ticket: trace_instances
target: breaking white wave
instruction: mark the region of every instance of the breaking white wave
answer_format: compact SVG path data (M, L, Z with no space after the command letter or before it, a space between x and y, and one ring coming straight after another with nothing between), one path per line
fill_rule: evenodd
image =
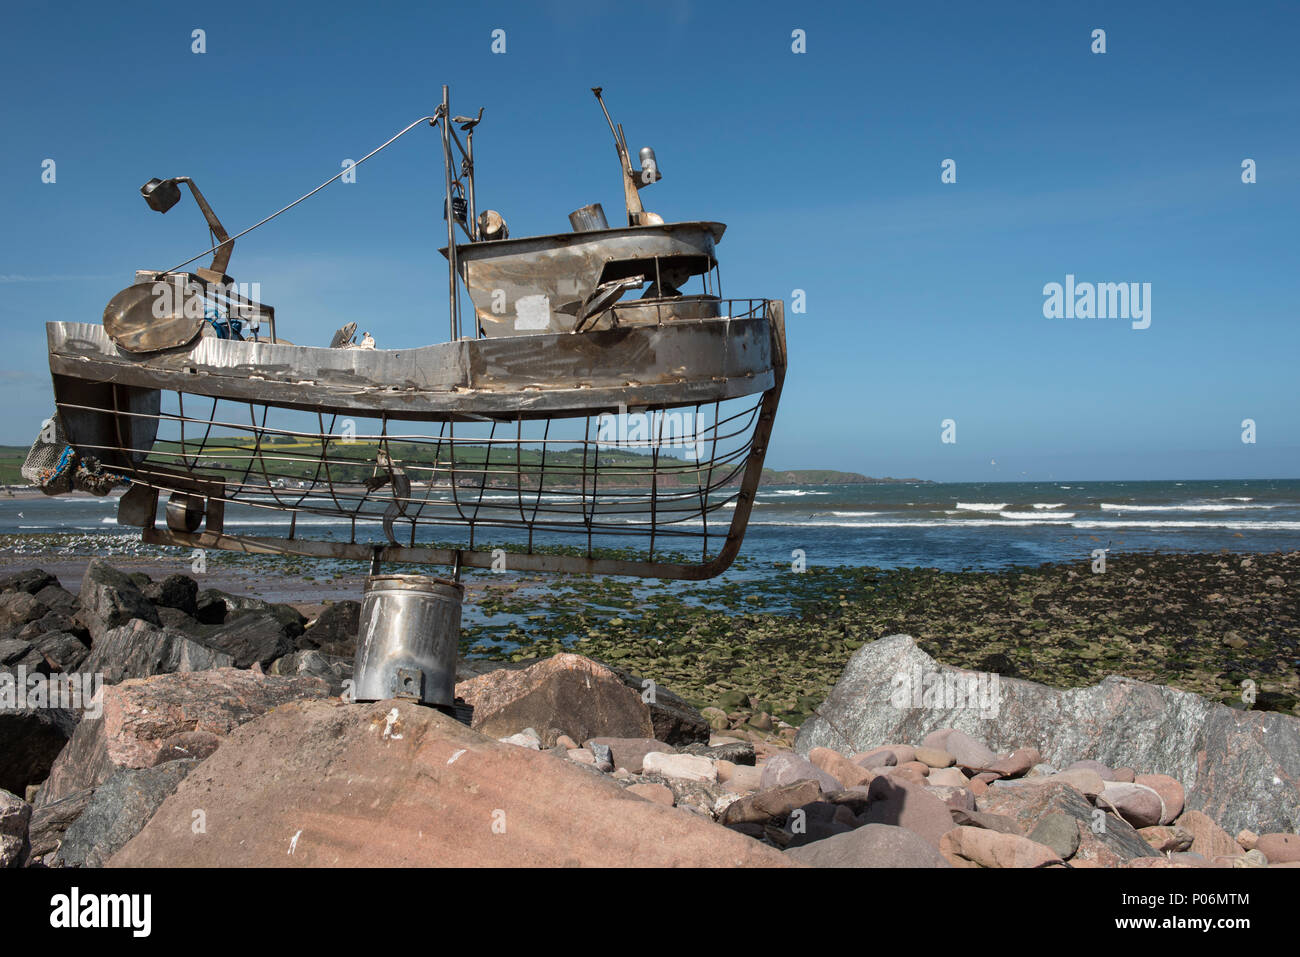
M987 512L1000 512L1004 510L1008 507L1008 503L966 503L958 502L955 507L957 510Z
M1038 509L1053 509L1061 507L1066 503L1033 503L1033 508Z
M1104 511L1137 512L1204 512L1235 511L1249 509L1274 509L1277 505L1267 504L1245 504L1205 503L1188 503L1176 505L1134 505L1107 503L1101 503L1099 507Z
M1076 513L1072 512L1049 513L1039 512L1024 512L1004 511L999 513L1000 517L1006 519L1034 520L1047 519L1060 521L1074 518Z

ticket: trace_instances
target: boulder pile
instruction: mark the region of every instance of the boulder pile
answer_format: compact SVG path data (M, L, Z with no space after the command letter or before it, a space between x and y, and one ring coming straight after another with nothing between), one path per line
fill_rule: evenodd
M1002 677L974 701L899 689L924 677L927 689L961 686L974 675L936 664L903 635L866 644L854 654L831 695L796 733L747 695L700 711L670 690L602 662L567 652L529 663L463 662L456 695L474 707L471 728L406 700L354 705L341 698L356 643L357 603L337 602L310 622L293 608L203 589L185 575L153 582L94 561L76 597L39 569L0 579L0 695L7 675L98 674L105 684L79 708L23 699L0 708L0 866L427 866L1204 867L1300 867L1300 719L1229 709L1185 693L1117 678L1070 692Z

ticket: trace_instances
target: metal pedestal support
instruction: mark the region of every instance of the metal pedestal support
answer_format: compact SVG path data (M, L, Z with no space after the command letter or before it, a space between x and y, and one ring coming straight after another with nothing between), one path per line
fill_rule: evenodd
M454 701L463 587L456 581L419 575L371 575L367 579L360 617L354 673L355 695L358 702L403 698L437 708L468 724L469 707Z

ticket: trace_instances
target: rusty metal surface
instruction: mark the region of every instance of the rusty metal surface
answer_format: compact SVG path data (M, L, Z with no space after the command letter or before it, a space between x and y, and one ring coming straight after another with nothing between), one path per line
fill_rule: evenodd
M741 309L754 315L582 333L502 339L463 340L404 350L351 350L202 338L190 349L140 358L120 352L98 324L47 322L50 363L59 397L61 377L155 389L172 389L291 407L354 414L386 413L416 417L463 414L552 414L627 406L687 404L722 400L761 392L772 385L771 331L762 300Z
M691 257L700 259L702 273L716 264L715 246L725 232L725 225L714 222L691 222L547 235L457 246L457 261L483 334L490 337L524 336L572 331L577 320L578 305L597 288L608 263L641 263L656 258ZM539 296L546 300L545 324L538 327L519 306L520 299L536 301ZM628 274L646 272L645 268L628 267Z

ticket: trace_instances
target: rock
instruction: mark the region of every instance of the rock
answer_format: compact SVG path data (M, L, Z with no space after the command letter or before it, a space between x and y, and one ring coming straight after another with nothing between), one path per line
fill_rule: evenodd
M1017 778L1025 775L1034 767L1041 763L1041 756L1036 748L1019 748L1007 755L999 757L986 768L980 769L998 774L1004 778Z
M701 715L709 724L712 731L725 731L729 729L730 725L726 712L721 709L714 707L706 707L700 710Z
M923 786L926 792L943 802L951 809L958 809L971 811L975 810L975 794L965 787L929 784L927 778L927 783Z
M1079 821L1075 818L1062 812L1053 812L1044 815L1039 819L1033 830L1028 836L1030 840L1049 848L1063 860L1068 860L1076 853L1080 844Z
M473 727L490 737L501 737L527 726L554 727L576 741L587 741L597 737L655 738L648 707L612 670L585 657L564 652L520 670L500 669L456 684L456 695L474 707Z
M707 745L697 742L682 746L679 750L688 753L697 754L717 761L724 760L736 764L753 766L756 762L756 750L754 744L748 741L729 741L719 744L712 744Z
M1020 836L1026 836L1024 831L1014 819L1005 815L987 812L954 809L950 811L954 825L980 827L987 829Z
M905 828L882 824L869 824L848 832L784 851L787 857L801 864L825 868L941 868L951 866L936 849L919 836Z
M24 591L11 591L0 595L0 628L16 628L42 618L51 610L32 595Z
M66 830L55 858L59 865L98 867L142 829L156 810L199 761L195 760L177 760L149 769L121 769L94 791L83 812Z
M20 798L0 788L0 869L19 867L24 861L28 852L28 833L32 807Z
M25 794L28 786L44 781L57 758L73 734L80 715L71 711L46 707L10 707L0 693L0 789L17 794ZM4 676L0 674L0 689L4 688Z
M762 768L761 787L765 790L781 787L802 780L816 781L824 792L828 793L842 789L842 785L835 777L819 768L806 759L792 753L780 753L769 758Z
M915 760L933 769L942 769L947 768L954 764L955 759L948 751L938 748L919 747L915 751Z
M949 806L941 800L925 791L925 787L884 775L872 781L867 790L868 806L860 816L862 823L877 823L904 827L918 834L933 846L938 847L941 836L954 827Z
M1193 842L1193 836L1191 832L1183 828L1164 825L1142 827L1138 832L1147 843L1154 849L1163 853L1188 851Z
M541 751L541 743L537 733L531 729L525 729L533 733L521 732L498 739L501 743ZM594 754L590 764L595 765L597 760Z
M708 742L712 728L709 719L683 698L665 687L607 664L605 665L639 696L649 709L652 727L652 737L678 747L698 742Z
M710 759L694 755L651 751L643 756L643 769L645 774L656 774L667 779L711 783L716 782L717 778L716 768Z
M1267 863L1287 863L1300 861L1300 835L1285 833L1268 833L1259 836L1254 849L1262 853L1267 859Z
M953 767L933 768L927 778L929 785L965 788L970 781L960 769Z
M853 830L858 822L852 810L846 806L823 801L818 801L793 810L782 828L782 835L775 840L784 848L803 846L812 843Z
M844 789L867 783L875 776L873 772L853 763L838 752L827 748L814 748L808 755L809 762L834 777Z
M33 809L29 829L30 852L25 863L28 867L38 862L48 866L54 864L54 856L66 830L82 813L93 795L93 789L86 789L54 803Z
M196 597L196 610L193 617L202 624L213 625L224 623L228 612L228 607L223 593L215 589L201 589Z
M174 574L164 577L162 581L145 586L142 591L145 597L157 607L163 607L178 610L190 617L197 615L197 604L198 586L196 580L188 575Z
M182 860L192 866L480 867L565 866L777 866L788 862L778 851L698 817L627 794L617 782L543 753L503 745L439 712L402 700L344 706L336 700L296 701L235 729L225 743L165 801L143 830L109 860L109 866L157 866ZM207 834L197 842L191 830L193 808L207 809Z
M1136 779L1136 773L1132 768L1126 767L1122 767L1113 770L1113 778L1116 782L1125 783L1135 783Z
M652 738L631 738L597 737L587 742L587 748L594 744L608 747L610 754L610 761L614 767L622 767L634 774L642 773L644 757L649 753L656 752L667 754L675 753L676 749L663 741Z
M1143 785L1109 781L1097 799L1097 807L1107 807L1111 809L1135 828L1140 828L1157 825L1165 818L1165 806L1158 793L1152 789Z
M1070 860L1073 867L1113 867L1133 858L1159 854L1123 819L1096 810L1077 789L1059 780L1060 774L1050 778L1026 779L1016 786L991 788L976 800L979 811L1005 815L1014 819L1026 834L1032 833L1040 820L1049 813L1060 812L1077 821L1081 844ZM1095 774L1095 772L1071 772L1079 774Z
M1216 863L1225 860L1229 861L1231 866L1235 868L1243 868L1248 867L1253 868L1270 866L1270 860L1258 849L1247 851L1244 855L1228 858L1216 858Z
M1134 776L1134 783L1151 788L1158 794L1164 804L1165 810L1160 824L1168 824L1175 820L1184 810L1185 798L1185 791L1181 783L1168 775L1158 774L1143 774Z
M329 655L315 649L296 652L276 660L266 672L270 674L310 676L325 681L329 687L331 695L340 696L347 690L347 683L353 676L355 659Z
M130 577L114 568L101 558L93 558L89 563L80 587L79 596L85 623L95 642L112 629L128 624L132 619L140 619L154 625L161 625L156 610Z
M1182 827L1194 836L1189 851L1210 860L1219 856L1238 856L1244 853L1233 837L1202 812L1191 810L1184 812L1176 821L1177 826Z
M1089 799L1095 799L1105 790L1106 782L1095 770L1081 768L1059 772L1046 780L1071 785Z
M781 825L795 808L807 805L820 799L822 792L816 780L801 780L793 783L742 797L727 806L721 815L720 822L728 826L748 823Z
M892 748L878 748L854 756L851 760L859 766L868 769L897 766L899 762L897 752ZM908 756L906 760L911 761L914 757L914 750L908 747L907 752Z
M325 697L329 692L324 683L314 678L265 676L228 667L216 670L162 675L105 686L101 692L102 714L98 717L85 716L49 771L49 775L36 799L39 808L106 781L120 768L150 768L162 749L179 733L201 731L223 738L238 726L278 706L297 699Z
M77 670L87 659L90 653L88 646L78 636L66 631L51 631L42 635L33 642L33 647L40 655L51 672L71 673Z
M1030 868L1044 867L1062 863L1062 858L1051 849L1028 838L977 827L956 827L943 835L939 848L940 853L955 867Z
M640 782L627 786L627 792L650 801L672 807L675 802L673 792L667 787L661 784L653 782Z
M717 761L719 783L725 784L727 790L734 793L745 794L757 791L761 788L761 770L754 766L735 765L725 761Z
M165 630L137 618L123 626L110 629L95 639L83 667L87 673L102 674L106 684L115 684L130 678L143 678L159 674L206 670L230 666L236 662L232 656L217 648Z
M206 644L230 656L236 668L251 668L255 663L267 669L277 659L294 652L294 640L292 624L268 610L241 611L226 622L209 630L204 638Z
M1300 762L1300 718L1277 712L1239 711L1187 692L1112 675L1090 688L1058 689L1006 676L999 677L994 707L894 707L897 674L972 675L938 663L917 648L910 636L898 635L868 643L853 654L831 695L800 729L795 748L801 755L820 745L848 754L873 748L881 741L920 741L933 731L953 727L1003 750L1037 746L1046 762L1061 768L1084 754L1109 767L1128 767L1171 777L1186 786L1186 808L1201 811L1233 832L1244 827L1263 832L1300 832L1300 791L1294 783ZM949 737L938 745L957 756Z
M296 640L298 650L319 650L328 654L349 657L355 656L360 621L361 603L354 600L335 601L323 609L316 619Z
M943 737L945 751L952 755L955 763L960 767L975 770L983 770L990 767L997 759L996 754L983 742L960 730L953 729Z
M153 768L172 761L189 760L203 760L215 752L221 740L218 735L207 731L186 731L171 735L162 741L152 763Z
M1248 829L1242 829L1236 836L1236 841L1244 850L1248 851L1255 848L1258 842L1259 835Z
M20 591L34 596L43 589L52 586L58 586L58 579L40 568L17 572L0 578L0 593L14 591Z
M1096 773L1103 781L1116 781L1115 774L1112 768L1101 762L1088 759L1074 761L1065 767L1065 771L1086 770Z
M80 604L76 596L55 582L39 589L33 593L34 597L49 608L73 617L80 609Z

